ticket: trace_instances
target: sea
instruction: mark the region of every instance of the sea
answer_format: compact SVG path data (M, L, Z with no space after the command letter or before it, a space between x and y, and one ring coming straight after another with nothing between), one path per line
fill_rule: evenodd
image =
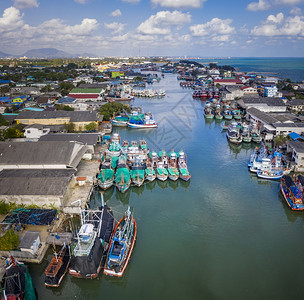
M265 58L259 57L261 58L228 58L196 59L192 59L203 64L213 62L221 66L226 65L234 66L236 70L243 72L252 72L264 75L265 76L272 76L282 78L282 79L287 78L294 82L302 82L304 79L304 58Z
M166 97L147 99L136 98L132 105L142 107L146 112L151 111L159 125L157 129L142 130L123 128L115 128L123 140L146 140L150 150L184 150L188 158L188 166L192 177L189 182L155 181L139 187L132 187L123 195L113 187L103 193L104 199L114 212L114 216L118 221L128 206L133 207L138 229L138 236L130 261L122 278L107 277L102 274L95 280L86 280L73 278L67 274L59 288L48 288L44 286L44 271L52 257L51 249L40 265L30 265L30 271L39 299L118 299L137 300L173 299L177 300L194 299L214 300L257 299L303 299L304 287L303 283L304 273L304 213L290 210L281 194L278 181L259 180L248 171L247 163L256 146L254 144L235 146L228 143L225 134L221 129L221 121L205 120L203 114L204 102L192 98L192 90L181 88L175 74L165 74L164 78L149 88L166 90ZM272 71L281 63L280 59L262 60L247 65L239 58L237 68L252 68L256 70L260 66L262 72L268 72L268 68L261 65L273 65ZM101 204L101 192L96 190L91 201L92 208ZM303 71L303 59L295 69L299 80L304 80ZM277 73L284 69L292 75L290 65L283 58L282 66L277 68Z

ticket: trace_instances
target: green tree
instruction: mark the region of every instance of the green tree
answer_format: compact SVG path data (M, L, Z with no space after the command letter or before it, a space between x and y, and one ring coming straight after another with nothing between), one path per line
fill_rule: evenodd
M0 126L4 126L8 125L8 121L1 115L3 114L0 114Z
M116 115L118 115L125 111L129 113L131 112L130 108L128 106L121 103L111 102L113 103L108 103L104 105L101 106L100 110L100 114L103 115L103 120L105 121L109 121L111 117L115 114Z
M19 247L19 238L17 234L15 233L13 229L10 229L12 230L8 230L1 238L0 236L0 250L3 251L8 251L16 249Z
M69 132L70 133L75 132L75 124L71 122L67 123L66 122L64 126L68 133Z
M88 131L94 131L97 127L97 126L96 122L92 122L90 123L85 126L85 130Z
M23 132L17 128L13 127L11 127L6 130L5 135L6 139L15 138L19 138L23 137Z
M52 91L52 87L49 85L47 85L40 90L43 92L48 92Z
M58 110L73 111L74 111L74 108L71 107L67 105L59 104L55 104L55 109Z
M143 78L141 76L137 76L134 78L134 82L139 82L143 81Z

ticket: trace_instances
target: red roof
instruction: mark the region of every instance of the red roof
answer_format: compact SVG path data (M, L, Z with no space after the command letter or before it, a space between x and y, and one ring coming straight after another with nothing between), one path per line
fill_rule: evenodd
M237 79L214 79L214 83L226 83L224 82L231 83L242 84L242 81L241 81Z
M249 86L245 86L240 88L242 90L249 88L251 87Z
M99 95L100 94L68 94L69 97L72 97L78 99L97 99Z

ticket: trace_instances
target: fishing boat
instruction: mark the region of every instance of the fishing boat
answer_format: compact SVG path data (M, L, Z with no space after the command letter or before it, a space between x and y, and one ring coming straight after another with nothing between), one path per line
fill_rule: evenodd
M212 112L211 103L209 102L207 103L206 103L204 111L204 117L207 119L213 119L214 117L214 113Z
M136 129L145 128L157 128L157 125L151 113L146 113L138 116L134 116L130 118L128 124L127 122L128 127L133 128L138 128Z
M168 176L170 180L176 181L179 177L179 172L177 168L177 155L173 150L169 152L169 156L168 171Z
M240 110L233 110L232 113L233 118L236 120L241 120L242 115L241 114Z
M155 180L156 178L156 174L155 170L152 165L152 163L150 160L147 164L147 166L145 170L145 178L146 180L151 182Z
M151 163L153 169L156 169L157 168L158 160L158 156L156 152L154 151L153 151L149 153L149 155Z
M113 126L126 127L128 122L129 118L128 116L114 116L114 117L110 119L110 121L112 125Z
M156 175L157 179L161 180L159 181L163 181L167 180L168 176L168 172L164 165L163 161L161 159L159 162L158 160L156 171Z
M190 180L191 176L191 175L188 170L187 163L186 155L182 150L179 152L178 159L178 167L180 174L180 178L185 181L186 181Z
M115 183L118 190L123 193L127 191L129 189L131 182L130 172L128 167L126 157L124 156L120 156L117 165L117 169L115 175Z
M140 159L136 158L134 162L131 166L130 174L132 183L137 186L141 186L144 182L145 178L145 165Z
M282 155L279 151L274 152L274 153L270 163L269 164L268 158L267 162L264 158L262 161L262 164L258 170L257 175L259 178L276 180L277 179L281 179L284 174L283 166L282 165Z
M112 211L107 205L103 205L100 209L94 210L82 210L80 215L81 217L81 227L77 234L75 241L71 247L71 258L69 270L69 274L77 278L82 278L91 279L97 277L104 263L114 226L114 220Z
M256 124L252 124L250 130L250 134L252 138L252 142L259 143L263 142L262 141L262 137L259 130L257 125Z
M45 271L45 285L51 287L59 287L59 286L65 275L68 269L70 261L70 251L69 247L64 244L62 248L61 248L59 252L54 254L49 265L48 266Z
M242 141L248 143L250 143L252 141L252 137L251 137L249 129L249 125L248 125L244 123L242 124L241 133Z
M110 141L110 143L108 149L106 151L106 155L112 157L116 157L120 155L121 153L121 151L120 138L118 133L114 133L111 138Z
M229 110L225 110L224 113L224 119L228 120L232 120L233 117L231 111Z
M140 150L146 154L150 153L149 152L149 149L147 145L147 142L145 140L141 139L140 141L139 139L139 146Z
M112 159L113 158L106 155L105 156L101 164L99 173L97 176L97 181L98 185L101 189L105 190L112 186L114 182L114 171L112 167L112 160L113 160L114 163L114 159Z
M242 142L242 138L240 134L239 127L238 129L238 124L235 122L231 122L226 133L227 138L229 141L230 142L234 144L240 144Z
M291 209L299 211L300 210L304 210L303 193L303 185L302 185L300 180L295 180L295 181L288 175L284 175L281 179L280 189L284 198Z
M112 276L122 277L128 264L135 244L137 233L137 225L135 220L133 216L133 211L128 206L128 209L122 218L117 224L114 230L106 261L104 268L104 274Z
M32 281L32 279L29 273L28 267L22 263L16 260L11 256L6 262L5 271L4 278L3 276L1 289L3 294L0 294L0 300L23 300L27 299L36 300L36 295Z

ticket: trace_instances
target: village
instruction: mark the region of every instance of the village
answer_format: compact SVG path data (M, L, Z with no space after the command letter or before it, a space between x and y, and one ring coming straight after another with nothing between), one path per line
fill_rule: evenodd
M143 91L150 97L165 97L165 91L155 91L152 84L168 74L176 74L182 88L190 89L194 100L204 101L215 98L237 103L237 108L243 111L244 119L257 125L263 137L263 141L282 148L288 154L294 171L304 172L304 84L264 74L239 72L230 66L219 66L214 62L204 65L188 60L173 60L144 58L138 61L134 60L102 63L77 61L54 66L53 61L25 60L2 60L0 71L0 121L0 190L1 238L7 238L11 241L3 244L1 254L4 258L12 256L24 262L40 263L50 245L70 244L73 236L63 225L67 217L78 216L88 203L95 187L101 161L107 149L104 137L112 134L111 116L102 112L104 105L117 102L132 106L133 97L145 97ZM14 237L8 237L13 231ZM167 106L164 99L163 107Z

